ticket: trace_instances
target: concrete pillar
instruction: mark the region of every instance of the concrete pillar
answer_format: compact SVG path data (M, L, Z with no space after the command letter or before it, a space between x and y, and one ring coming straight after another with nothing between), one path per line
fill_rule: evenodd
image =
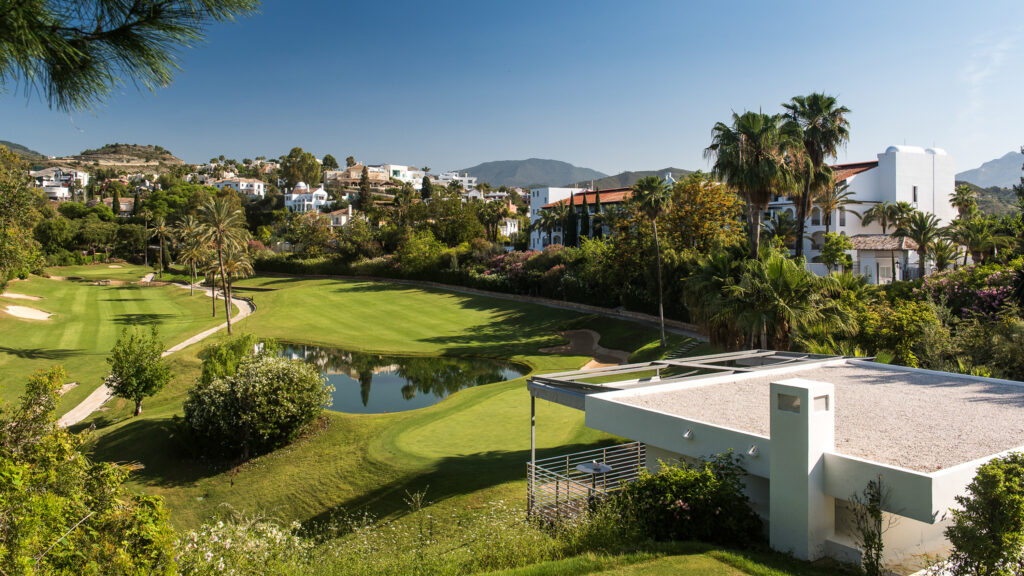
M816 560L825 555L826 540L834 534L834 499L824 493L824 453L834 449L834 388L832 384L801 379L791 379L772 383L770 387L770 427L771 449L770 476L770 547L804 560Z

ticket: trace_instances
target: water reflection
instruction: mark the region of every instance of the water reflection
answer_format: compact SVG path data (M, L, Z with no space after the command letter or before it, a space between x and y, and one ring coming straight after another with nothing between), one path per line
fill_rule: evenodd
M304 360L319 367L334 387L332 410L354 413L381 413L416 409L437 403L448 395L464 388L517 378L528 372L527 368L491 359L473 358L396 356L373 354L298 344L284 343L281 352L282 356Z

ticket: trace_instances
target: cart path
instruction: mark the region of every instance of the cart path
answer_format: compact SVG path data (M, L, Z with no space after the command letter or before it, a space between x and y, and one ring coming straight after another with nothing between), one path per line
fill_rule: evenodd
M63 415L58 422L58 426L67 427L79 423L97 410L113 396L112 390L107 385L101 385L73 409ZM163 352L161 357L165 357L203 340L228 326L226 322L195 335ZM232 323L236 323L251 314L256 309L249 301L232 298L232 303L237 307L238 311L232 319ZM207 289L204 293L212 297L212 289ZM189 285L177 285L185 289L189 289Z

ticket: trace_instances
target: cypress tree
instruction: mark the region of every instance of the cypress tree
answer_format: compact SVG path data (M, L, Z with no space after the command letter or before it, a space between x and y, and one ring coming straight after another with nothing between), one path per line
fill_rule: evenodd
M574 202L574 194L571 192L569 200L569 210L566 217L564 239L565 246L570 247L574 247L578 245L578 220Z
M602 210L600 198L600 191L595 191L595 214L602 215ZM602 221L598 223L595 230L594 237L599 238L603 238L603 217Z
M583 195L582 211L580 227L581 233L586 235L587 238L592 238L591 224L586 192Z

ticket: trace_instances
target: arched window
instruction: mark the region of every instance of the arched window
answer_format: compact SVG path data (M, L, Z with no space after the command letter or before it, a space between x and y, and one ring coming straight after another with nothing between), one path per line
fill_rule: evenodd
M812 210L811 221L811 226L821 226L821 211L816 207Z

